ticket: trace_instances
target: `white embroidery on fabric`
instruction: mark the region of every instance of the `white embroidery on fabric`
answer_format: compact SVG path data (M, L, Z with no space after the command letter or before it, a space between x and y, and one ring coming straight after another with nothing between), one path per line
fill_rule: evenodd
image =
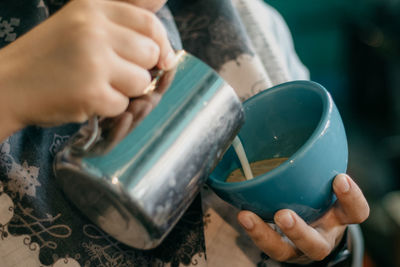
M19 194L20 201L24 195L28 195L34 197L36 196L36 187L41 185L37 179L39 172L39 168L34 166L29 166L25 160L21 166L15 162L12 163L12 167L8 174L8 177L10 180L7 185L8 190L15 194Z
M23 235L15 236L10 234L8 230L8 226L11 226L14 219L14 205L11 197L4 192L4 186L2 182L0 182L0 251L1 267L23 267L27 266L34 267L50 267L42 264L39 259L39 254L41 246L37 243L31 241L31 235ZM74 259L69 257L61 258L55 257L55 262L51 267L80 267L79 263ZM43 233L50 234L49 228L41 231ZM56 217L51 217L51 219L56 219ZM31 224L32 227L35 224Z
M8 180L7 182L0 182L0 253L12 250L19 252L12 255L25 255L26 259L19 259L22 257L12 258L7 255L0 256L5 261L1 262L6 266L45 266L40 263L39 257L40 249L46 247L52 249L56 249L58 245L53 241L46 240L46 237L67 238L71 235L72 230L68 225L62 224L55 224L55 221L61 217L61 214L53 215L47 213L43 219L33 215L33 208L25 208L18 201L15 207L12 199L19 197L19 201L25 196L36 197L36 187L41 186L40 182L38 181L39 167L31 166L25 160L22 165L15 162L11 155L9 138L0 144L0 168L5 170ZM62 258L57 255L53 255L54 263L52 266L78 267L80 266L76 260L81 256L77 254L74 259L67 256ZM30 234L14 236L9 233L8 228L20 228L29 229ZM32 238L36 238L40 243L32 242ZM54 138L63 140L68 137L57 136L60 138ZM11 193L11 197L3 191L6 190ZM58 145L61 142L53 142ZM18 213L13 212L18 209Z
M61 217L61 213L54 216L47 214L45 218L39 218L33 215L33 208L25 208L19 203L17 203L17 208L22 211L23 216L16 213L8 226L15 228L21 228L21 227L29 229L31 233L29 236L37 238L39 241L40 248L47 247L51 249L57 249L57 243L53 241L47 241L44 236L50 236L58 238L66 238L70 236L72 232L71 228L67 225L63 224L53 224L57 219Z

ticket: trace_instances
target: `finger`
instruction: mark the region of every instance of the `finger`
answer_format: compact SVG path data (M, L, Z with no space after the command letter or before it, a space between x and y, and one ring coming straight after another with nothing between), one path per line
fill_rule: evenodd
M93 101L96 103L94 107L93 115L97 115L105 117L114 117L124 112L128 106L129 102L129 98L124 95L110 86L103 90L99 90L99 96L96 97L98 101Z
M336 195L338 199L334 209L335 213L339 219L343 224L355 224L360 223L367 219L370 211L368 203L365 198L361 190L353 180L348 176L344 174L338 174L334 180L333 184L333 188Z
M122 1L130 3L135 5L149 10L153 12L155 12L157 11L165 4L166 0L120 0Z
M158 68L168 70L175 66L177 59L169 41L164 27L160 20L152 13L146 10L127 3L111 1L104 1L104 12L109 19L120 25L131 29L150 38L156 42L160 49L160 57L158 63Z
M327 238L332 237L337 235L333 234L325 238L322 234L302 220L296 213L290 210L280 210L274 215L275 222L280 228L284 234L288 237L299 250L311 259L315 261L323 260L327 256L330 254L335 245L335 239L331 240ZM343 231L344 226L340 225L335 229L331 229L331 231L338 231Z
M297 254L294 248L287 242L283 238L283 237L274 230L271 227L255 214L249 211L241 211L238 215L238 221L246 231L253 241L258 248L265 252L268 256L277 261L283 262L288 260L296 256Z
M151 80L151 75L147 70L140 67L132 63L117 57L115 57L113 61L113 66L109 69L112 69L110 76L110 83L112 86L114 88L124 95L128 97L136 97L144 94L146 87L150 84Z
M160 46L151 39L146 36L136 32L120 26L116 24L110 24L110 31L112 35L110 39L111 45L114 51L121 57L145 69L151 69L158 63L160 56Z

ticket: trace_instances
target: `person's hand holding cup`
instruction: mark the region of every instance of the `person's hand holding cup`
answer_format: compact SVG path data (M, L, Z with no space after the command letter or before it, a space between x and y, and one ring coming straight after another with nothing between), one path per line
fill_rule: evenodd
M226 181L233 171L242 167L233 148L229 149L208 179L208 184L221 198L243 211L238 216L239 221L259 248L277 261L304 262L323 259L336 245L341 238L347 224L363 222L368 216L369 210L368 205L359 188L348 176L338 175L346 172L348 157L348 150L345 130L339 113L329 93L321 85L307 81L296 81L283 84L261 92L244 102L245 122L238 135L244 147L247 157L253 166L268 163L281 163L268 172L257 175L252 179L235 182ZM276 223L292 242L284 239L267 224Z

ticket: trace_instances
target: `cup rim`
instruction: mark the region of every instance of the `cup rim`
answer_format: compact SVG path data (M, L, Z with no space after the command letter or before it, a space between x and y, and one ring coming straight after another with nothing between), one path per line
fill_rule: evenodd
M300 148L295 152L285 161L277 167L268 172L261 175L262 177L257 176L250 180L238 182L229 182L221 181L213 177L212 173L210 174L208 179L211 183L211 187L218 188L216 189L230 190L234 191L238 189L243 189L249 187L253 187L275 177L285 170L289 165L294 163L311 149L313 143L317 141L317 137L324 135L329 126L330 116L329 114L332 113L334 106L333 100L330 94L323 86L316 82L304 80L305 81L294 81L283 83L263 91L251 97L242 103L245 110L247 105L262 95L269 94L284 90L288 90L299 89L299 87L316 92L322 101L322 110L320 120L312 133Z

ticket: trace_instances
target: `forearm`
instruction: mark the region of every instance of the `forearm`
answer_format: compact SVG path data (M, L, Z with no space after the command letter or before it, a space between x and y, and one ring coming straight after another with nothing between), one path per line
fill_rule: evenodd
M16 106L19 103L14 103L14 101L9 101L9 98L6 90L2 90L1 85L0 86L0 143L9 136L21 129L23 128L23 125L19 122L18 121L13 114L12 107L9 106L14 105Z
M0 143L6 139L6 138L14 133L20 129L15 122L11 121L7 118L4 118L0 116Z
M9 73L12 68L9 63L13 62L4 57L4 53L0 49L0 143L9 136L19 130L23 128L22 123L18 121L15 111L21 103L13 100L13 96L11 94L15 91L10 84L12 83L12 76L16 75Z

